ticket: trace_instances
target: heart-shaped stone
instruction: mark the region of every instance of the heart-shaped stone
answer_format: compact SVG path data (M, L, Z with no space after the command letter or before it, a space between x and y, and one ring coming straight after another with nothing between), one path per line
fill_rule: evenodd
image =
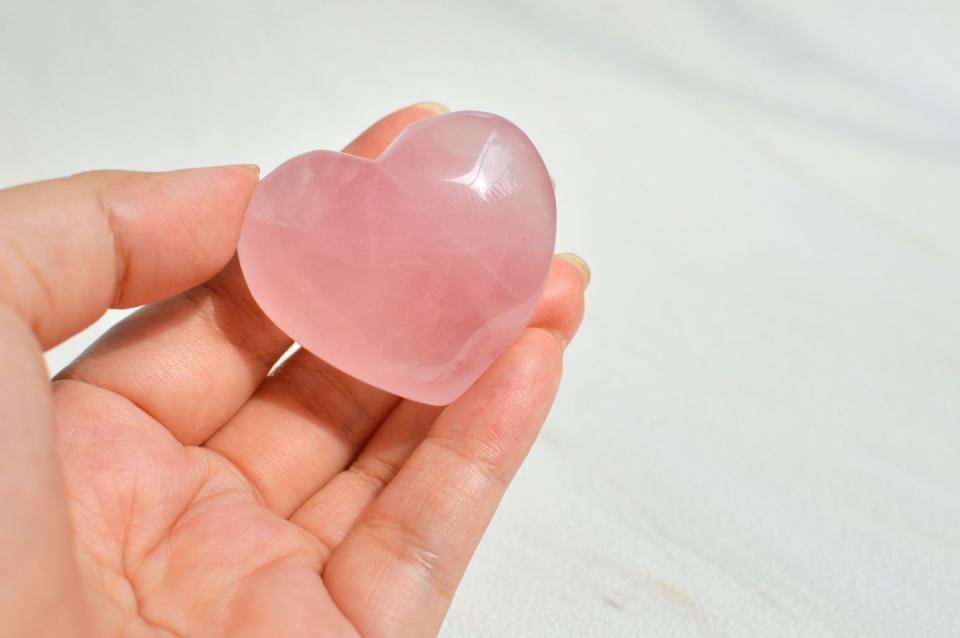
M554 248L556 215L553 187L541 157L524 132L503 118L481 112L458 112L423 120L408 127L376 161L329 151L316 151L290 159L264 178L254 192L239 240L239 261L253 297L274 323L307 350L346 373L392 393L423 403L442 405L456 399L518 337L534 310L547 276Z

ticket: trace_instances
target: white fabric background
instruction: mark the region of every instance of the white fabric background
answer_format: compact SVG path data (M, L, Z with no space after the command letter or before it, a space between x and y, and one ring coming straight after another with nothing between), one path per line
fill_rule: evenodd
M567 374L553 414L477 552L444 626L446 636L960 636L960 27L960 5L953 1L780 0L385 2L164 2L31 0L0 7L0 186L99 167L148 169L253 161L270 170L286 158L312 148L336 148L386 111L421 99L500 113L520 124L538 145L558 185L559 249L578 251L595 271L583 330L567 354ZM102 322L49 354L51 369L59 368L123 313L110 313Z

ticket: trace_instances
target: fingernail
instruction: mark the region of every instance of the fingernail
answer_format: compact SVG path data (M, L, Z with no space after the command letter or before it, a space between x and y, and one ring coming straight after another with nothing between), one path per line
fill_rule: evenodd
M588 286L591 279L591 272L590 268L584 259L573 253L558 253L556 257L569 263L574 266L580 271L583 281L583 285L584 291Z
M259 176L261 170L259 166L255 164L239 164L238 167L242 168L251 172L255 175Z
M448 108L440 103L427 101L414 104L410 108L426 110L430 111L437 115L442 115L450 112Z
M561 346L561 348L565 350L568 344L566 337L560 332L556 330L549 330L557 340Z

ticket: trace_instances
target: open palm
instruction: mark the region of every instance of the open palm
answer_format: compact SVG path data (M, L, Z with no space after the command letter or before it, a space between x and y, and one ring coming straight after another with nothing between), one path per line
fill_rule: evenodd
M98 172L0 191L0 497L6 508L0 530L0 599L1 635L378 636L430 635L436 633L468 561L500 498L540 429L559 383L563 348L582 316L584 274L573 260L555 259L546 290L528 329L462 398L443 409L402 400L345 375L302 350L270 372L291 344L254 304L232 256L246 204L257 179L255 167L226 167L157 174ZM110 331L50 384L41 352L94 321L107 307L149 304ZM348 147L346 151L375 158L407 124L438 112L423 104L399 111L375 124Z

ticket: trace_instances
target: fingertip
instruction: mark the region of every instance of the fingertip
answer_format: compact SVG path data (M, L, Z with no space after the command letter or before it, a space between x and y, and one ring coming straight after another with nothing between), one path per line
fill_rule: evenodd
M565 350L569 342L565 334L558 330L549 330L550 334L552 334L556 340L559 344L561 348Z
M411 105L409 108L416 109L425 110L429 112L433 115L441 115L449 113L450 111L446 106L437 102L427 101L426 102L422 102Z
M555 380L558 385L563 365L563 352L568 343L568 339L561 331L549 328L530 327L525 338L535 341L535 346L527 346L527 352L536 351L534 368L539 370L538 374L542 375L547 371L553 371L555 375Z
M252 174L259 179L261 168L256 164L238 164L237 167L243 169Z
M217 209L223 214L229 215L237 226L237 232L239 236L239 223L241 223L254 190L259 183L261 168L255 164L237 164L217 167L210 169L193 169L200 171L209 170L217 175L209 175L211 186L219 179L221 184L214 189L220 192L222 201L226 204ZM197 174L201 181L208 176ZM236 241L230 247L232 252L236 247Z
M377 158L404 129L416 122L449 112L446 107L434 102L421 102L395 111L385 116L373 124L348 145L344 148L344 152L350 154L371 159Z
M586 278L580 266L566 258L559 256L553 260L545 289L529 323L533 327L539 327L554 333L565 347L572 340L582 320L584 312L584 282Z
M583 258L576 254L567 252L568 253L560 253L555 256L558 259L574 266L578 271L581 277L583 290L586 290L590 283L592 275L590 267Z
M159 174L179 183L178 188L189 189L194 193L200 193L212 188L227 196L234 196L244 199L248 199L252 193L253 188L259 183L260 167L256 164L233 164L219 166L182 169Z

